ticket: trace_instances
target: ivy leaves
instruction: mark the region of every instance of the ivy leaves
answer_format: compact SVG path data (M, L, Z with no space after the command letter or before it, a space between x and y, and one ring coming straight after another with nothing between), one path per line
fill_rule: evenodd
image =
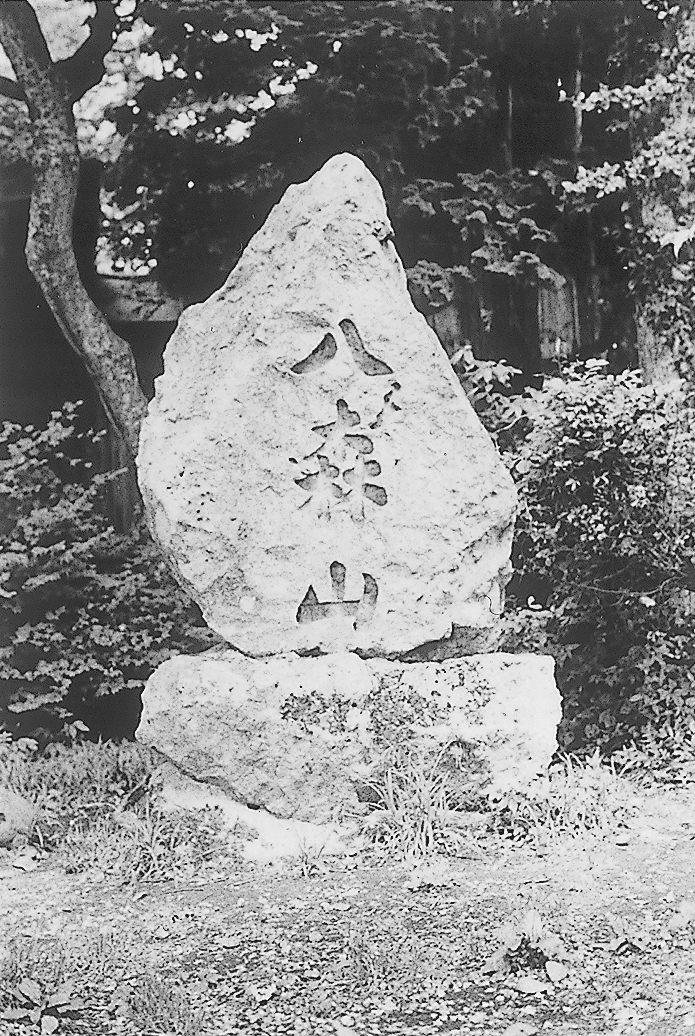
M136 528L126 535L118 535L105 517L104 491L113 475L94 474L90 464L75 458L89 451L90 434L76 432L77 406L69 403L61 412L55 412L44 429L6 424L0 432L0 623L0 721L15 727L20 713L43 709L65 722L74 714L89 716L98 697L123 691L138 692L154 668L178 648L200 649L209 644L210 630L193 624L190 604L173 580L144 528Z

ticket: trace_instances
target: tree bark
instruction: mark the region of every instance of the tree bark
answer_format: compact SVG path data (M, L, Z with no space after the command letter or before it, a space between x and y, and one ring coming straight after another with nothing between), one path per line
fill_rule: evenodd
M502 172L511 172L514 167L513 136L512 131L513 109L514 98L510 70L510 59L508 54L503 30L504 14L502 0L493 0L492 7L492 17L498 50L497 61L497 96L500 109L499 134L499 150Z
M26 252L27 262L68 342L84 363L96 388L108 417L133 459L137 452L140 426L146 410L146 399L140 387L133 355L128 343L116 335L90 298L80 279L72 243L73 216L79 173L79 158L68 83L50 57L45 39L33 9L27 0L0 0L0 39L27 101L33 132L32 162L33 182Z
M584 319L580 328L580 337L586 353L592 353L598 345L601 334L601 321L599 300L601 287L596 254L594 226L594 222L591 211L587 210L583 218L586 265ZM573 115L570 133L570 150L575 173L578 169L583 145L583 111L579 102L583 88L584 42L581 23L578 19L574 25L574 64L572 89Z

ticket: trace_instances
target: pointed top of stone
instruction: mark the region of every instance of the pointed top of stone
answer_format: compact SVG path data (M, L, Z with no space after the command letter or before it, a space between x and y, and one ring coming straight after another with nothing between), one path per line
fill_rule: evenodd
M397 655L449 634L453 626L489 626L500 609L508 568L516 498L511 479L466 398L434 333L412 304L379 183L354 155L337 155L305 183L290 187L251 242L223 287L206 302L187 310L166 349L163 373L143 427L138 469L151 527L210 624L237 648L254 655L299 651L356 649L366 654Z
M375 214L387 218L385 199L378 181L359 157L350 153L342 153L332 157L306 182L289 186L281 203L286 204L288 213L292 212L294 199L298 197L301 201L307 183L311 183L311 191L316 203L326 207L333 205L342 210L342 206L347 202L355 202L357 190L359 194L359 206L355 206L355 211L359 211L362 219L367 216L369 207L373 206Z
M392 231L382 190L378 181L360 158L352 154L344 153L332 157L308 182L289 186L280 204L285 207L288 229L292 230L292 225L303 226L307 221L306 197L309 184L313 210L320 209L326 222L336 215L346 236L350 228L359 228L360 234L370 227L374 233L381 227L388 233Z

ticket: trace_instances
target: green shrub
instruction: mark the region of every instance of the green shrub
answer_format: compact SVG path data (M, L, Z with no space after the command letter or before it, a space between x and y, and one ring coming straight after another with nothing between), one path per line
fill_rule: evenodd
M643 386L636 371L606 377L599 362L569 367L565 381L554 380L538 397L537 425L519 453L508 459L520 489L522 502L514 545L515 576L510 588L512 609L507 618L507 650L545 650L557 658L557 680L565 702L559 742L564 750L579 751L599 747L610 752L632 741L648 725L653 732L688 723L695 714L695 526L693 516L695 465L695 405L684 389L667 391Z
M466 395L486 429L502 452L512 449L529 434L532 424L529 413L529 406L533 393L519 390L518 386L523 372L504 361L481 361L473 359L467 349L463 349L452 357L452 362Z
M640 733L639 743L633 741L614 754L613 761L623 772L633 775L642 782L680 785L693 783L695 776L695 717L676 723L668 721L657 728L649 722Z
M41 728L57 729L77 717L98 730L108 696L121 693L120 709L130 708L154 667L177 650L195 650L207 645L212 636L168 571L142 523L125 535L117 533L108 521L104 501L107 486L119 473L95 474L89 461L82 460L96 436L76 433L76 404L68 404L62 411L53 413L45 429L5 424L0 432L0 726L18 733L39 734ZM128 734L122 715L113 721L118 733Z

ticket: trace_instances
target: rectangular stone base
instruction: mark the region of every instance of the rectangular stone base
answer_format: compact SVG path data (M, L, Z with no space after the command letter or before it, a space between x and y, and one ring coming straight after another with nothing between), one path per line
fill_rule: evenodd
M375 659L364 660L349 652L308 658L290 654L254 660L230 649L215 649L198 655L174 657L161 665L147 683L137 740L160 751L190 777L216 785L236 801L282 818L321 823L353 817L366 809L370 776L379 767L389 749L421 748L437 758L460 808L472 808L481 797L505 791L527 789L546 771L556 747L556 729L561 717L561 699L554 680L554 659L530 654L480 654L438 662L401 663Z

